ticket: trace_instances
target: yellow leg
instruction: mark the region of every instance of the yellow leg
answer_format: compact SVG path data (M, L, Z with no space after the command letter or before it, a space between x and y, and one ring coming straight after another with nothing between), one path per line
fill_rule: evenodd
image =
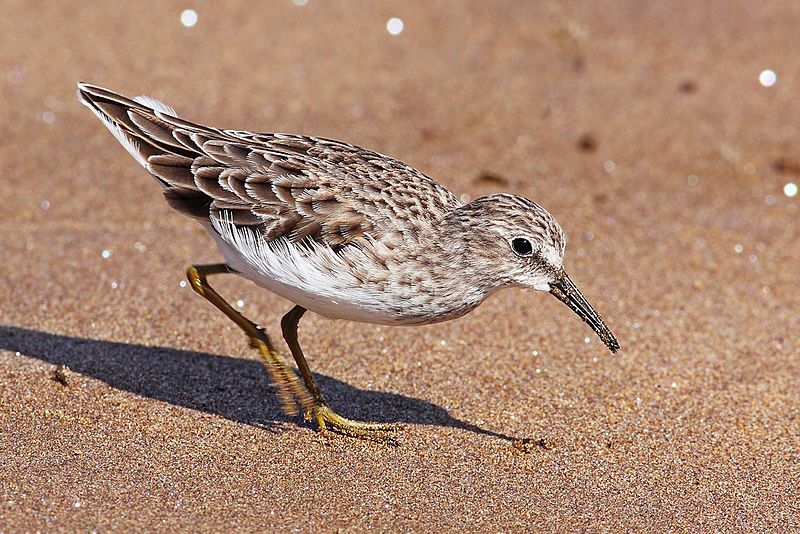
M328 426L339 432L357 437L372 439L380 441L393 441L391 437L384 435L375 435L375 432L384 432L397 429L396 425L355 421L340 416L327 404L312 375L298 341L297 330L299 321L307 309L297 305L283 317L281 323L283 335L296 362L301 375L311 396L311 405L305 409L304 419L315 421L320 432L324 431Z
M229 273L234 272L225 264L212 264L210 265L192 265L187 270L187 276L194 290L210 302L220 310L241 328L249 338L251 346L259 350L269 375L278 392L284 411L290 415L296 415L299 408L305 411L314 407L314 403L312 397L300 381L295 373L285 360L274 348L269 338L263 329L245 317L236 310L215 291L207 282L207 275Z

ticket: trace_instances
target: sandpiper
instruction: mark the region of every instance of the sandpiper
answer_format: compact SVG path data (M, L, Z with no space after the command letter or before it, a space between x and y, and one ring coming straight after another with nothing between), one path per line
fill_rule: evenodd
M514 286L550 292L586 322L613 353L620 348L613 334L563 270L566 235L547 210L524 197L506 194L487 195L465 204L443 186L408 165L381 154L338 141L311 136L216 129L180 119L172 108L149 97L129 98L97 86L78 83L78 99L98 117L125 148L163 187L163 193L170 207L199 221L214 239L225 260L218 264L189 266L187 276L194 290L222 311L246 333L253 347L259 350L288 414L299 410L322 431L326 428L361 437L377 437L393 425L348 420L331 409L315 382L297 339L298 322L307 310L332 318L392 325L422 325L453 319L467 314L497 290ZM264 330L237 311L207 283L209 274L236 273L296 304L281 320L282 333L295 360L303 382L276 349Z

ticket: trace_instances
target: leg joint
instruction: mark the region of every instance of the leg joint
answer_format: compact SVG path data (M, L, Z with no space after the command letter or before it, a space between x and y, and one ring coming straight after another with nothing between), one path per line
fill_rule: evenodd
M300 317L296 317L295 310L297 309L293 308L283 316L281 320L281 327L284 338L296 335L299 318Z

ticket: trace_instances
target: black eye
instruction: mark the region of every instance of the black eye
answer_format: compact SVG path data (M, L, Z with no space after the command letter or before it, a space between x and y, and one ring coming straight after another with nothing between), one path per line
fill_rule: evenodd
M528 239L519 237L511 240L512 249L517 255L522 256L527 256L531 255L533 248L531 243Z

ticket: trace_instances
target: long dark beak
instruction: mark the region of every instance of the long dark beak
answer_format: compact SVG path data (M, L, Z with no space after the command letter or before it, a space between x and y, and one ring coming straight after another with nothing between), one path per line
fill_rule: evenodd
M615 353L620 349L619 345L616 339L601 317L594 309L574 284L570 278L564 273L561 278L550 284L550 291L553 295L564 303L595 331L599 337L610 350Z

